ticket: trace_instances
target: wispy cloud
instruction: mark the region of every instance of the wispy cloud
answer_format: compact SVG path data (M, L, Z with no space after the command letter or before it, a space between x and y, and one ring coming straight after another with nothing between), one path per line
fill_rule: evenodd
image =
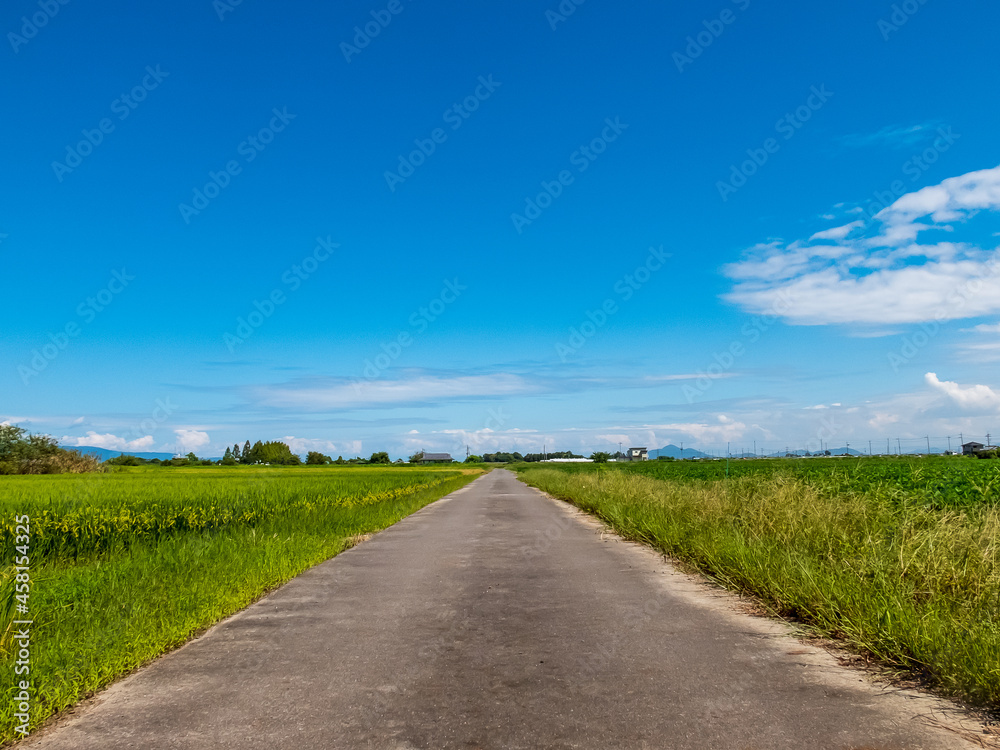
M940 124L934 121L920 124L905 126L894 125L884 127L877 131L870 133L849 134L838 138L837 142L848 148L888 147L902 149L921 143L933 137Z
M410 377L359 381L337 380L314 380L294 382L282 385L257 387L251 390L251 398L258 406L306 411L323 411L333 409L391 407L411 404L422 405L464 399L509 396L542 391L541 386L519 375L509 374L439 376L428 374L415 374Z

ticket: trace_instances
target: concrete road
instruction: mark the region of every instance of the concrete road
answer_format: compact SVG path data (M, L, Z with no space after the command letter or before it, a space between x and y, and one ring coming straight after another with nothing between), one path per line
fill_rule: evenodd
M741 612L738 600L673 569L649 550L622 541L577 511L519 483L509 471L495 471L349 551L313 569L196 640L124 680L26 743L35 749L292 748L629 748L794 750L968 748L960 713L926 695L884 689L862 674L840 667L828 653L794 639L785 625Z

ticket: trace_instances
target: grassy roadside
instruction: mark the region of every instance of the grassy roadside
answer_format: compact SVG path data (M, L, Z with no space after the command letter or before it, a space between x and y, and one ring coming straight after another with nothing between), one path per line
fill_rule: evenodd
M48 718L244 607L310 567L343 551L355 536L381 530L478 477L477 472L448 477L433 486L374 503L296 507L251 526L238 525L181 534L70 559L55 558L33 567L32 608L35 621L32 632L31 676L33 684L32 729ZM0 742L15 740L12 700L0 703ZM0 669L6 693L16 683L7 628Z
M645 542L690 564L728 586L755 595L776 612L801 618L822 632L872 654L885 663L918 673L944 692L984 706L1000 707L1000 508L990 503L960 510L935 508L922 503L886 500L861 493L833 496L798 478L783 476L747 477L726 481L678 482L659 480L616 469L573 471L517 466L522 480L598 516L626 538Z

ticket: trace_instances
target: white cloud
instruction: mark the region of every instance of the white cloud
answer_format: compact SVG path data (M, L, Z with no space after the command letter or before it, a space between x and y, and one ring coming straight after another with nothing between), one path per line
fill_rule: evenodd
M193 429L175 429L174 432L177 438L177 452L182 453L197 452L197 450L208 445L211 442L208 433Z
M678 434L706 443L718 443L741 439L747 432L747 426L744 422L735 420L723 414L716 416L717 424L692 422L645 425L641 429ZM653 441L664 442L665 439L653 437Z
M931 372L925 375L926 383L945 394L958 405L966 410L985 411L1000 410L1000 394L985 385L975 385L964 388L954 381L941 381L936 374Z
M986 334L1000 334L1000 323L996 323L992 324L981 324L976 326L971 329L963 329L963 332L972 332Z
M744 259L723 269L736 284L723 298L757 314L778 314L791 324L874 324L883 325L950 320L1000 313L1000 251L958 241L919 243L917 237L930 229L950 230L982 210L1000 211L1000 166L959 176L902 196L873 218L874 236L847 238L858 222L813 234L809 240L785 244L774 241L751 248ZM809 244L817 239L834 240L833 244Z
M263 406L312 410L373 406L392 406L408 403L418 403L450 399L493 396L506 396L535 392L539 389L521 377L513 374L501 374L442 377L422 374L405 379L385 379L363 380L355 382L310 383L259 387L254 393L255 399Z
M338 448L332 441L321 439L298 438L291 436L286 436L280 440L287 444L293 453L301 455L313 451L331 454L344 448Z
M855 229L864 226L864 222L860 220L856 220L845 225L817 232L810 237L808 241L821 240L839 240L844 238L848 235Z
M458 429L443 429L423 433L407 432L400 443L401 450L408 453L420 450L450 452L455 458L464 458L466 445L472 454L480 454L484 452L515 451L522 453L541 452L546 446L549 451L566 449L555 446L564 444L552 435L535 431L514 428L506 430L493 430L488 427L476 430Z
M132 440L109 433L105 434L99 434L94 431L88 431L85 436L64 436L59 440L60 444L67 446L85 446L125 452L130 451L148 451L154 445L154 438L148 435Z
M873 133L861 134L850 134L837 139L842 145L852 148L860 148L872 146L888 146L892 148L901 148L911 146L924 141L934 136L937 131L938 124L934 122L928 122L910 126L886 126Z
M648 375L643 378L648 382L670 382L677 381L696 380L705 378L713 380L736 377L739 373L727 372L722 372L718 373L694 373L663 375Z
M898 423L901 417L897 414L893 414L886 412L875 412L873 416L868 421L868 425L869 425L876 430L881 431L890 425Z
M82 416L77 418L72 421L71 426L77 426L84 423L86 418Z

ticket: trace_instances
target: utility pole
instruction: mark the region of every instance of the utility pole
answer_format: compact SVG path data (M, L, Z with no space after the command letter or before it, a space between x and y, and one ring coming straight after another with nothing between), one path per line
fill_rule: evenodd
M756 447L756 442L754 439L753 444L753 454L755 459L757 458Z
M683 459L683 449L684 451L683 445L683 441L681 441L680 448L681 456L680 456L682 461Z
M991 447L992 446L991 439L991 434L989 433L987 433L987 447Z
M469 446L467 444L466 449L466 457L469 458L470 454Z
M887 449L886 453L887 455L891 454L890 441L887 437Z
M872 442L873 441L869 440L869 456L872 456Z
M948 437L948 448L949 454L951 451L951 439L949 435Z
M925 436L927 442L927 446L928 452L927 450L928 457L931 453L931 452L929 440L929 436Z
M897 437L897 455L901 455L901 451L900 438Z

